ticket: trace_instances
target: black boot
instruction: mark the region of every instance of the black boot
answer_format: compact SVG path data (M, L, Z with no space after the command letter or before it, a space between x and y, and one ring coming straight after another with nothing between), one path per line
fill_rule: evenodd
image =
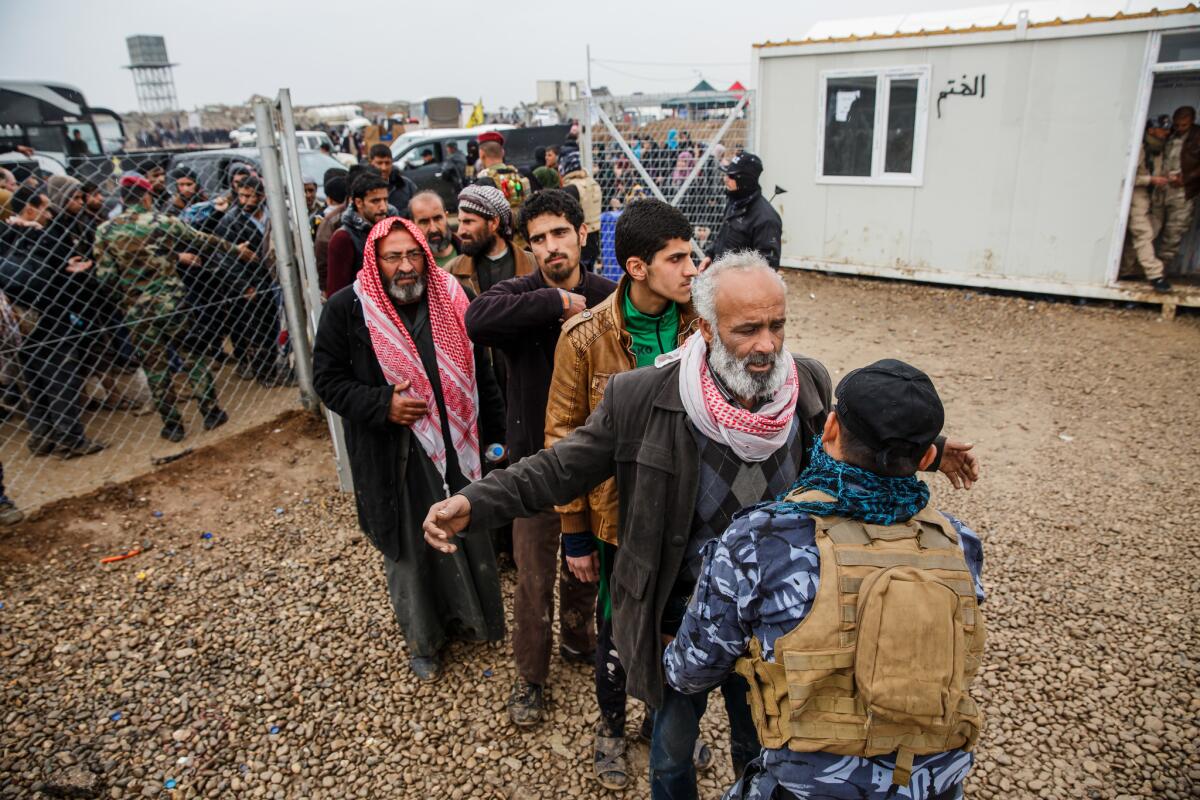
M1149 282L1153 290L1158 293L1167 293L1171 291L1172 287L1165 277L1159 277Z
M51 455L55 451L56 447L55 443L41 436L31 435L27 442L27 447L32 455L42 457Z
M107 446L105 443L85 437L84 437L68 445L61 445L60 456L65 460L94 454L104 450Z
M185 438L186 434L184 427L180 421L170 421L165 423L160 433L161 438L177 443L181 441Z
M219 407L215 405L204 413L203 420L203 426L205 430L212 430L226 423L229 418L225 411Z

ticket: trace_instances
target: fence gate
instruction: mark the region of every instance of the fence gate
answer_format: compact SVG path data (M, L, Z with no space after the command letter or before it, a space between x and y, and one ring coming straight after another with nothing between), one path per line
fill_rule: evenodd
M296 361L305 361L307 392L302 388L306 408L315 409L321 406L312 389L312 343L319 322L323 301L318 281L315 253L312 240L293 110L289 90L281 88L274 102L260 102L255 108L260 150L264 156L264 167L275 176L268 176L268 186L274 186L276 199L272 204L275 247L281 255L278 262L290 264L289 270L281 270L281 283L285 283L282 272L289 272L286 287L296 319L289 318L290 330L294 331ZM340 489L346 492L352 490L352 480L341 418L324 408L332 439ZM321 181L323 176L311 176Z
M602 188L604 205L601 227L601 265L608 276L620 275L613 248L613 225L625 203L640 197L656 197L679 208L695 227L693 246L697 258L722 224L727 200L720 165L748 147L752 139L752 91L620 96L588 95L576 105L576 115L581 121L581 146L585 163Z

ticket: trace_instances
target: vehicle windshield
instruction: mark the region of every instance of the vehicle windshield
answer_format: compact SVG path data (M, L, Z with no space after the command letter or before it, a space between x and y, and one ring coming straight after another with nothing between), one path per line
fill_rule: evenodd
M391 148L394 155L403 152L403 150L412 144L430 137L421 132L411 132L400 135L392 144Z
M324 174L328 169L346 169L343 165L334 158L318 151L300 151L299 155L302 175L314 178L322 185Z

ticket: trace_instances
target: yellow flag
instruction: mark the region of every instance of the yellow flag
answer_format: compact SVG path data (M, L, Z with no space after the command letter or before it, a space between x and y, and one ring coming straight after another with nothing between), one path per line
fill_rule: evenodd
M474 106L470 116L465 127L470 128L480 125L484 123L484 113L481 98Z

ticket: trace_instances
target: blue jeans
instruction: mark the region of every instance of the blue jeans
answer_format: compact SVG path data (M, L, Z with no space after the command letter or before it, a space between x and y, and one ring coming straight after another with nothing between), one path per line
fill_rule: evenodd
M706 709L709 691L692 695L684 694L664 685L663 704L656 712L650 751L650 779L652 800L695 800L697 796L696 776L692 755L699 735L699 723ZM747 702L748 686L741 676L732 673L720 686L730 723L731 755L736 773L760 754L761 748Z

